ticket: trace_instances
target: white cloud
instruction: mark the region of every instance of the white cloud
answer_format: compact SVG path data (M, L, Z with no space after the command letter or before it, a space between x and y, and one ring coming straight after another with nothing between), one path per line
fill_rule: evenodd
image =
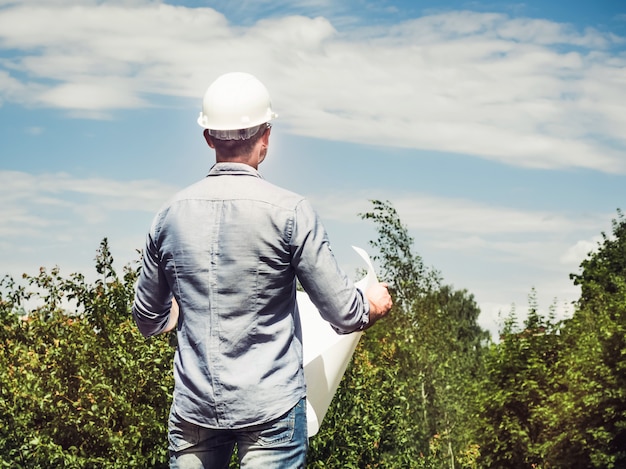
M605 35L600 34L592 29L588 29L581 34L572 27L568 25L555 23L547 20L524 18L518 18L506 22L498 28L498 34L503 38L528 43L543 44L547 45L554 44L563 44L594 48L603 48L607 46L609 41Z
M413 193L409 195L370 190L368 191L346 193L339 191L314 197L314 204L329 218L337 220L348 219L371 209L370 199L389 200L398 213L399 217L409 230L438 233L442 232L460 234L464 236L515 235L544 234L595 230L611 218L605 214L594 216L584 214L574 215L548 211L515 209L510 207L476 202L468 199L434 196L427 194Z
M0 225L0 237L22 239L26 236L44 238L48 236L52 228L59 230L74 224L93 224L111 222L114 212L141 212L154 213L167 197L175 192L175 188L156 181L129 181L125 182L94 178L86 179L78 179L62 173L36 175L14 171L0 171L0 218L11 221Z
M415 241L413 248L423 259L426 265L433 266L442 274L444 283L468 290L473 294L481 310L479 323L496 338L505 318L514 308L521 325L527 314L529 294L534 287L538 305L542 314L547 315L552 307L558 320L572 315L571 303L579 297L580 291L569 278L569 274L577 271L580 263L599 238L593 235L605 229L611 218L611 214L586 214L578 212L555 212L531 209L523 210L495 204L485 204L458 199L417 194L411 196L386 192L385 196L397 210L399 218ZM381 195L373 193L337 192L310 197L314 206L329 225L329 233L337 250L341 252L346 243L356 243L367 249L367 239L375 239L376 235L370 232L371 222L358 222L354 214L369 211L371 207L367 200ZM336 237L342 231L348 233L347 239ZM348 270L359 267L355 261ZM352 259L346 255L347 263Z
M589 240L579 240L565 251L560 258L561 263L567 265L574 265L579 266L582 261L586 258L588 254L594 252L598 247L598 243L602 240L601 236L596 236Z
M0 170L0 219L5 220L0 226L0 257L3 261L1 275L8 274L18 278L23 272L35 273L40 266L51 267L55 265L63 266L64 272L88 272L93 269L93 260L102 237L108 237L113 254L120 263L117 267L138 259L137 249L141 249L152 218L162 203L178 189L163 182L147 180L123 181L95 178L80 179L63 173L51 174L31 174L23 172Z
M444 229L448 232L453 232L479 234L500 234L551 233L566 231L575 225L575 221L569 220L562 214L538 211L527 211L482 204L463 199L440 198L428 196L421 197L407 197L395 201L394 205L408 225L414 229L438 231Z
M65 83L55 87L43 93L40 97L42 103L51 107L74 109L79 111L86 110L103 110L112 109L133 108L143 106L147 104L141 99L134 95L132 91L126 89L122 86L116 86L112 83L106 86L103 84L91 84L83 82L84 83Z
M31 1L0 10L0 40L3 48L12 51L0 64L0 83L5 83L0 99L70 110L94 117L108 117L111 110L155 105L159 95L199 99L210 79L225 71L242 68L258 75L269 87L283 122L296 134L331 139L469 154L518 166L541 168L582 167L617 173L626 173L626 138L622 131L626 124L626 90L626 57L611 50L622 38L589 29L583 30L541 19L513 18L500 14L463 11L426 15L385 29L354 25L345 31L325 17L276 16L244 26L231 24L223 14L211 8L185 8L158 2L99 2L66 5ZM299 7L323 11L327 2L298 3Z
M416 194L411 196L389 193L384 196L391 201L401 221L415 239L414 250L422 256L427 265L433 265L442 272L444 280L470 290L481 304L486 300L498 303L498 308L509 310L512 302L524 306L531 287L536 286L542 307L547 308L554 299L568 303L577 298L579 290L571 285L569 274L578 270L580 263L596 243L579 239L588 239L605 229L612 216L606 213L587 214L578 212L553 212L542 210L523 210L495 204L485 204L459 199ZM357 225L355 214L368 211L372 208L366 199L377 198L377 194L339 192L313 197L312 202L324 220L330 221L336 231L329 231L333 240L339 223L350 224L355 228L343 228L354 238L346 242L360 242L364 224ZM493 316L496 312L493 305L480 305L485 314Z

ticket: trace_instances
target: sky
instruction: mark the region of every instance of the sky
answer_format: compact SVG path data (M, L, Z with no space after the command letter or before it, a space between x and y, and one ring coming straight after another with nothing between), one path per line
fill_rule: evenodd
M154 213L175 192L205 176L215 159L196 123L205 89L221 73L241 70L255 75L268 87L278 119L274 121L268 157L259 169L265 179L306 196L321 216L340 264L352 277L362 264L352 244L375 254L368 243L377 237L375 226L358 215L372 209L371 200L389 200L414 240L414 252L448 284L472 294L481 310L480 324L495 335L512 308L523 320L533 290L541 313L553 308L559 317L568 317L580 292L569 277L598 242L626 201L626 4L621 0L526 1L310 0L202 1L104 0L0 0L0 275L38 274L40 267L95 276L94 258L101 240L107 237L119 272L126 263L137 261Z

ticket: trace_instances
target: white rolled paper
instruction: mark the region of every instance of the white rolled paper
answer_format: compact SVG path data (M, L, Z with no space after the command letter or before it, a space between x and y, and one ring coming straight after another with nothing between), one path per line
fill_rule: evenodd
M322 319L319 313L305 292L297 292L297 301L302 326L303 344L304 373L307 386L307 405L308 437L314 436L318 432L323 419L361 337L362 332L357 332L345 335L337 334L326 321ZM363 249L352 246L366 263L368 268L367 275L355 284L364 292L370 284L377 282L376 274L369 256Z

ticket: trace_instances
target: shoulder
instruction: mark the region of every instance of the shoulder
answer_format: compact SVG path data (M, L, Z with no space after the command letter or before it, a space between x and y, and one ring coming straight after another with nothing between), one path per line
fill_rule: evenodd
M263 190L265 196L269 202L287 209L296 209L302 202L306 203L306 198L302 195L269 182L263 179L261 179L256 182Z
M303 195L270 182L259 176L223 174L218 177L207 177L192 184L179 191L160 207L157 217L165 216L172 208L193 200L223 201L227 200L236 201L242 201L246 200L256 203L264 204L283 210L295 212L301 207L310 208L308 201Z

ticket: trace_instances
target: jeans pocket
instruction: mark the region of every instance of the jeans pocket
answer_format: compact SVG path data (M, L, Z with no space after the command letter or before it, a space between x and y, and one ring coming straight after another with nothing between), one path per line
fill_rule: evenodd
M249 433L249 437L254 441L256 445L268 447L274 445L281 444L292 440L294 435L295 421L295 415L296 409L295 407L281 417L265 424L257 426L253 431Z
M175 452L179 452L194 446L198 444L200 439L200 431L199 427L191 423L185 421L172 414L168 423L168 437L169 449Z

